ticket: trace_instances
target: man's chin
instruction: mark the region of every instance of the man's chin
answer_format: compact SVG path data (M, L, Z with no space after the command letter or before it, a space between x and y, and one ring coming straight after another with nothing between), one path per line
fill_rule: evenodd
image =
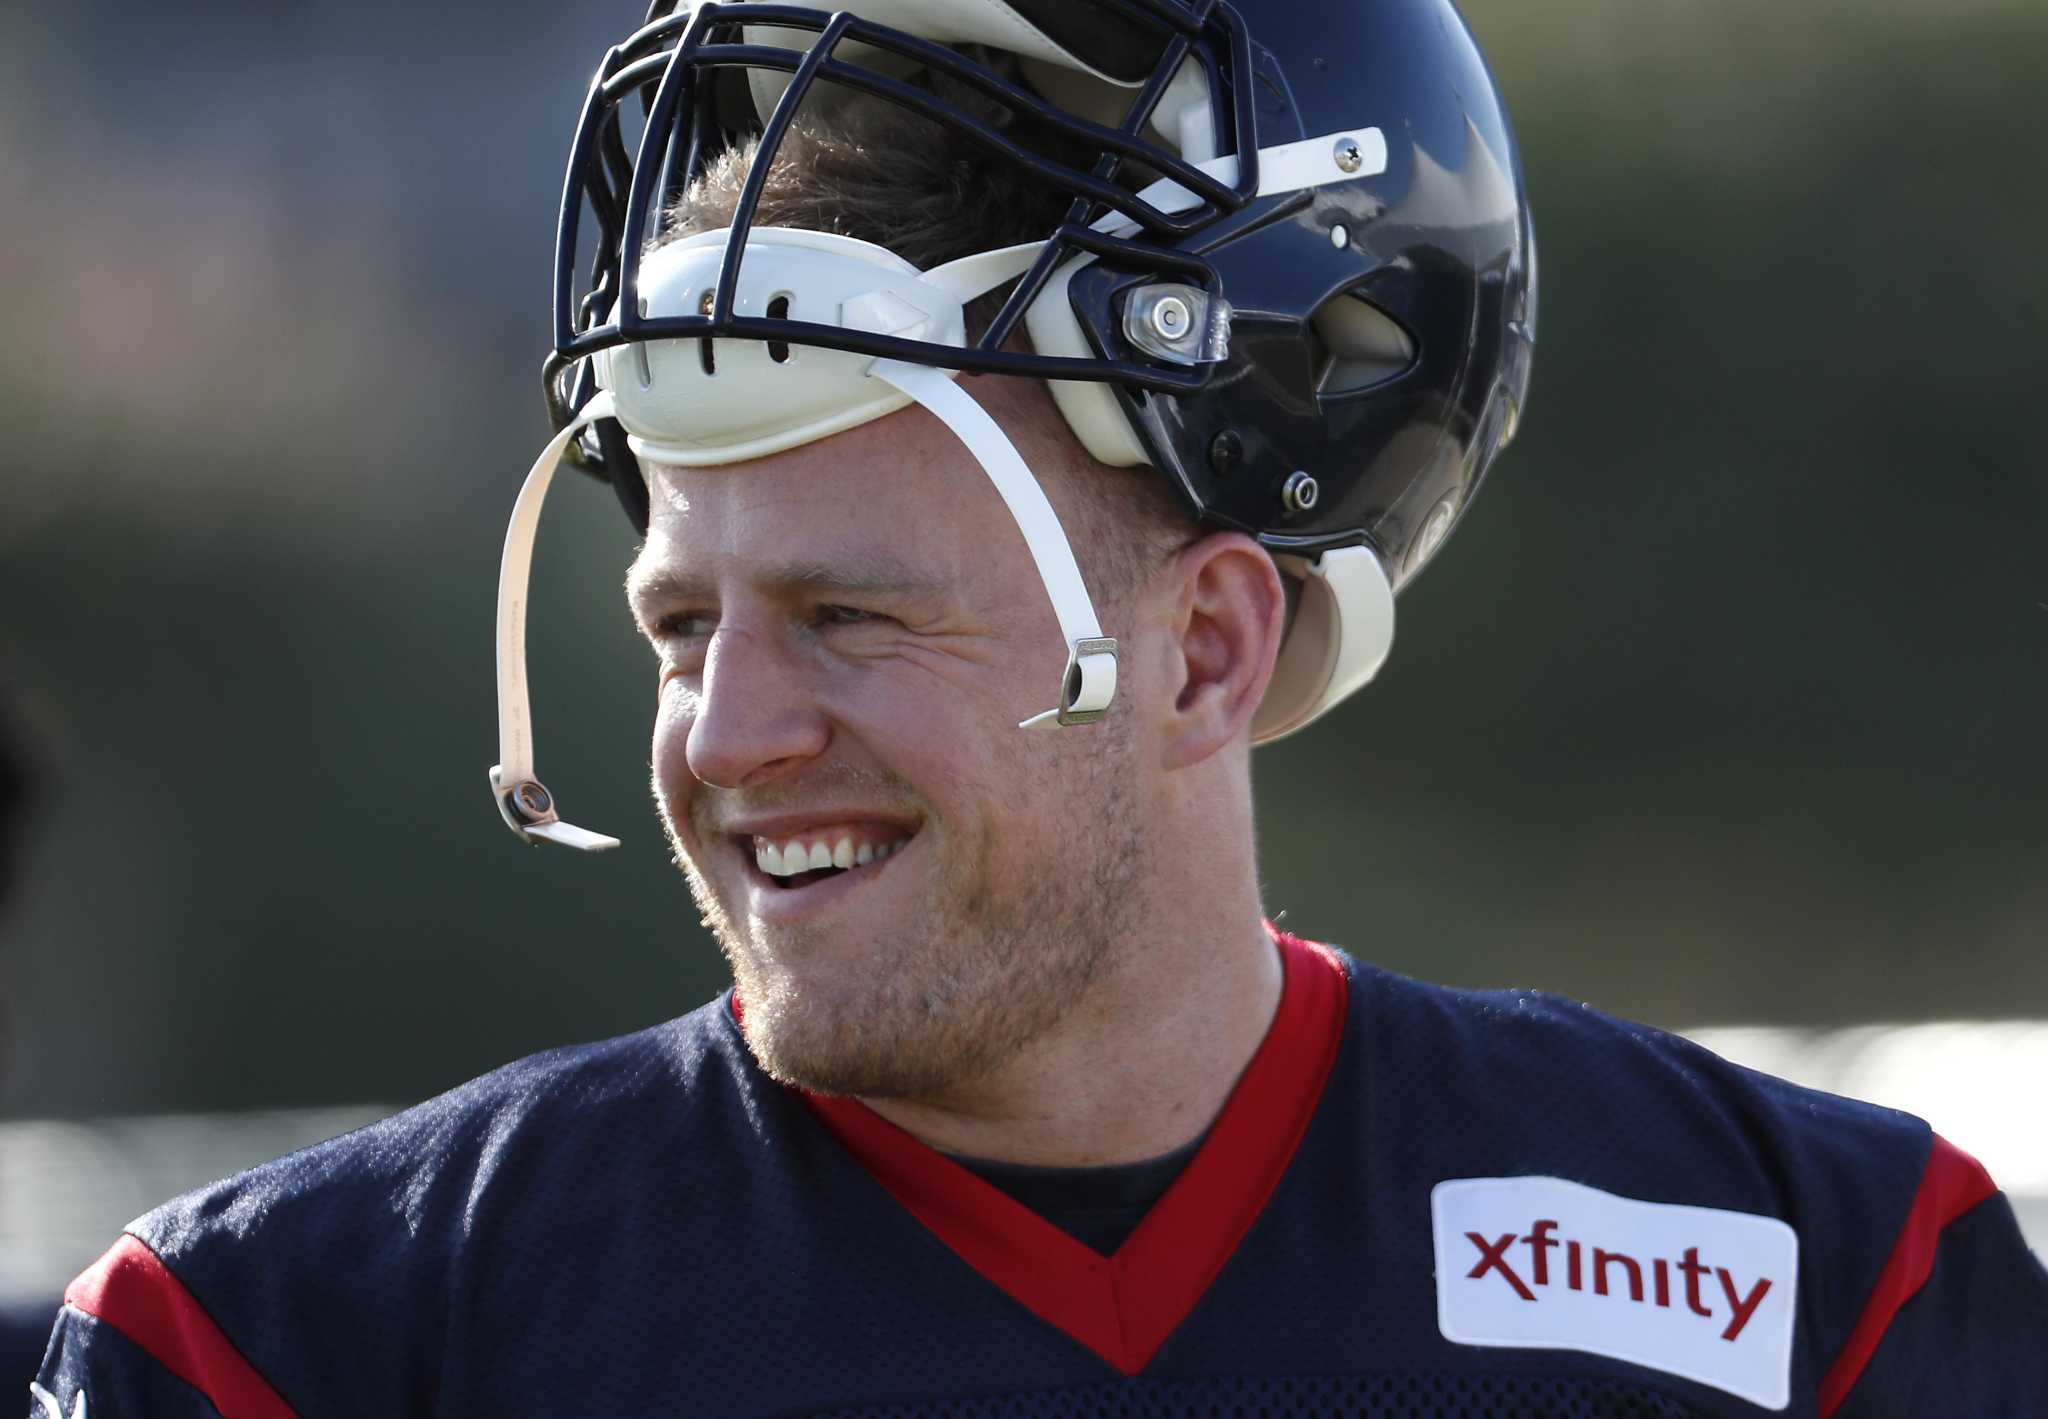
M989 1001L963 999L952 981L922 990L888 973L888 963L840 958L814 951L799 959L742 955L729 951L742 1003L742 1031L757 1062L776 1081L816 1093L881 1098L928 1098L956 1089L993 1071L1006 1052L1001 1045L1014 1034L1013 1023Z
M748 1047L766 1072L783 1083L823 1093L879 1098L935 1098L987 1080L1052 1031L1101 978L1143 895L1131 878L1143 866L1142 844L1118 841L1091 870L1030 881L1022 891L994 899L971 882L931 889L911 875L892 890L887 882L831 910L777 921L754 910L751 892L713 893L693 874L698 903L735 974Z
M930 1098L956 1088L988 1070L989 1060L963 1059L936 1040L917 1040L896 1032L879 1034L871 1029L851 1029L798 1012L772 1009L745 1011L742 1026L748 1047L765 1073L781 1084L819 1094L882 1098Z

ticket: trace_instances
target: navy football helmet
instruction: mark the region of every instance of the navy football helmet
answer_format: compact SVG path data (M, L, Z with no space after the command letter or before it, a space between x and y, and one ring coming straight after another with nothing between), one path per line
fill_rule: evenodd
M1391 646L1394 593L1436 552L1514 432L1525 400L1536 326L1536 256L1519 161L1505 107L1471 34L1449 0L861 0L835 13L788 4L658 2L644 26L606 54L589 91L570 152L556 244L553 344L543 381L557 436L533 471L508 536L499 623L501 763L491 776L501 809L516 833L589 847L610 843L561 823L532 772L523 669L525 568L541 496L561 460L608 481L643 531L649 513L640 460L726 463L797 444L918 401L946 422L974 452L1020 522L1070 644L1058 707L1026 723L1088 723L1114 696L1115 642L1102 635L1057 522L1022 462L951 375L986 371L1045 378L1076 437L1104 463L1154 467L1200 523L1247 532L1302 588L1253 736L1264 741L1301 727L1371 678ZM755 225L753 212L774 153L800 107L851 96L900 105L952 129L1069 200L1062 220L1019 244L925 270L866 242ZM725 230L659 243L661 220L709 163L755 138L760 143L735 215ZM1007 285L999 315L969 341L961 307Z

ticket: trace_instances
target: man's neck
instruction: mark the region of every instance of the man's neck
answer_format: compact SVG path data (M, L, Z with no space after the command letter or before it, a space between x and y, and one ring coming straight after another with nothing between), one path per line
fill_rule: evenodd
M930 1098L864 1100L875 1112L937 1150L985 1159L1059 1167L1110 1165L1158 1157L1192 1140L1210 1125L1263 1040L1281 998L1283 966L1253 902L1234 931L1198 930L1156 938L1119 954L1118 968L1098 982L1055 1029L1028 1046L1008 1065L961 1088Z

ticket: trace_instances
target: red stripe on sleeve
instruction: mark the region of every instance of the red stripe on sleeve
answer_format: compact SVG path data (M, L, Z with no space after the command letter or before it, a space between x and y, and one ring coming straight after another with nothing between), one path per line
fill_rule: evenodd
M89 1269L72 1282L64 1294L65 1303L115 1328L170 1372L204 1394L225 1419L298 1419L295 1413L237 1349L174 1274L143 1242L125 1234Z
M1898 1311L1924 1286L1932 1270L1942 1231L1952 1222L1994 1194L1998 1188L1977 1160L1936 1135L1918 1190L1892 1250L1857 1323L1818 1389L1818 1419L1828 1419L1842 1404L1868 1364Z

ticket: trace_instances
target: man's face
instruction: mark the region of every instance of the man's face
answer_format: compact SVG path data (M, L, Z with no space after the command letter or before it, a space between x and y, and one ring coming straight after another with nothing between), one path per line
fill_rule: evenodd
M1120 942L1141 914L1149 844L1140 826L1139 730L1128 679L1106 721L1091 726L1021 732L1017 722L1055 704L1066 656L1057 624L1019 533L973 456L936 420L914 407L829 439L747 464L709 469L650 469L650 534L629 582L637 615L663 661L653 751L656 797L699 908L735 969L751 1048L775 1076L825 1092L927 1097L981 1076L1049 1029L1118 958ZM1035 470L1081 455L1037 382L986 378L970 382ZM1115 607L1099 607L1107 634L1125 634Z

